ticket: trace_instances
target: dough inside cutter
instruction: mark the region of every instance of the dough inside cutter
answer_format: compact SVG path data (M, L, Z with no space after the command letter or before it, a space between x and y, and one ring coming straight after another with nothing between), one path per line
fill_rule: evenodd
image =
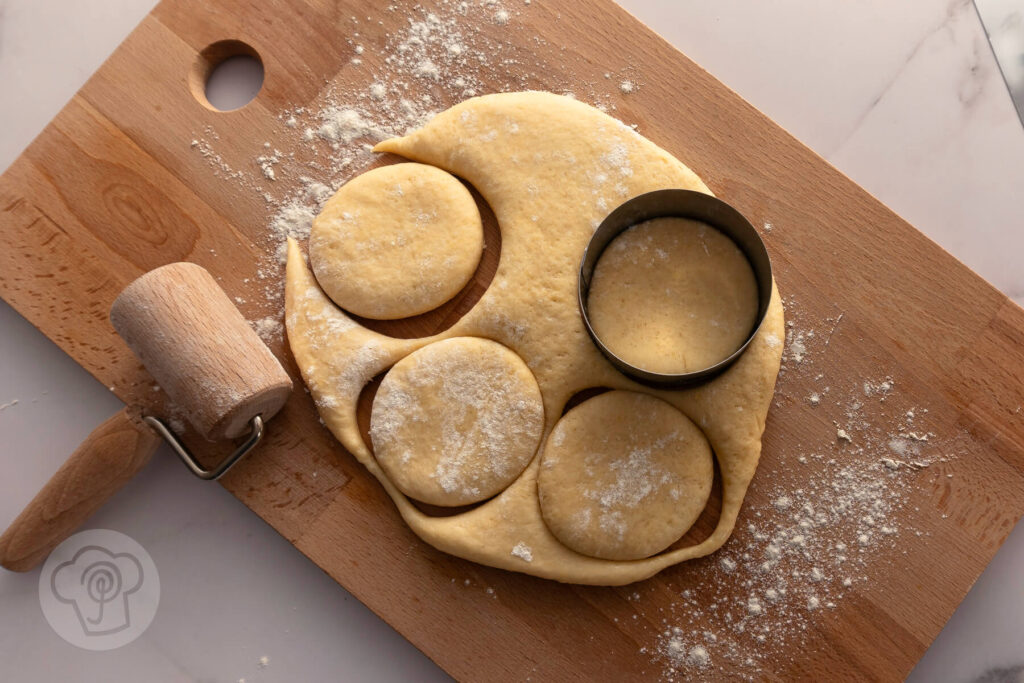
M703 370L729 357L745 342L756 321L758 310L758 290L753 270L740 248L728 237L707 224L685 218L667 217L649 220L630 227L611 241L600 257L595 268L587 302L590 320L596 334L610 351L629 364L651 372L681 374Z

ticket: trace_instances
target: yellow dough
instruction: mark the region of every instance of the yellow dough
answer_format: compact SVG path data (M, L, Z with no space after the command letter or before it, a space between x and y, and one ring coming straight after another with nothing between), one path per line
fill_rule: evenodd
M440 306L460 291L471 278L479 262L484 242L481 218L471 194L455 177L437 168L420 164L402 163L374 169L350 180L331 197L313 222L309 243L310 262L321 286L335 303L357 315L374 319L396 319L420 314Z
M290 347L327 428L379 480L408 526L425 541L443 551L484 564L567 582L617 586L641 580L677 563L712 553L729 538L758 461L763 430L781 360L784 319L780 297L775 289L763 324L742 358L711 382L691 389L656 391L639 385L615 370L593 344L583 325L577 305L577 270L583 251L596 226L616 206L630 197L661 188L708 189L683 163L620 122L579 101L545 92L496 94L472 98L437 115L422 128L406 136L382 142L375 149L436 166L464 178L476 188L493 209L502 233L501 257L493 281L476 305L446 332L424 339L396 339L373 332L354 322L322 292L295 241L289 243L286 282L286 321ZM722 476L722 508L716 527L705 541L632 562L604 560L577 553L558 541L543 521L537 491L538 457L500 494L468 511L449 516L434 516L418 510L384 473L360 434L355 411L361 390L370 379L419 348L439 340L459 336L489 337L514 351L532 370L544 400L546 436L559 418L567 401L580 390L600 386L653 394L674 405L701 429L714 451Z
M627 229L609 244L595 266L588 302L589 317L596 334L610 351L630 364L652 372L675 374L699 371L726 359L744 343L756 320L759 296L753 271L743 252L729 237L701 222L675 217L651 219Z
M704 510L712 487L713 471L711 449L703 434L682 412L664 401L642 393L614 391L595 396L572 409L557 422L543 451L537 485L542 514L549 529L566 546L585 555L612 560L633 560L647 557L667 548L688 530Z
M371 417L370 435L376 459L398 488L413 499L441 506L457 506L478 502L497 494L515 480L533 457L541 437L545 417L539 389L531 371L516 354L500 344L486 339L458 337L431 344L402 359L386 375L375 397Z

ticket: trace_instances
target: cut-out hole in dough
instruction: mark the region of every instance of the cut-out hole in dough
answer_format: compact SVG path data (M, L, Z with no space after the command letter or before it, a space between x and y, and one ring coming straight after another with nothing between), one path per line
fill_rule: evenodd
M432 517L450 517L462 514L468 512L485 504L494 498L494 496L489 498L472 504L457 506L443 506L433 505L409 498L410 503L416 507L421 512Z
M437 308L416 316L393 320L376 320L360 317L347 312L353 319L366 328L388 336L402 339L423 337L439 333L451 327L473 308L489 287L497 269L500 258L502 240L498 223L491 208L479 193L469 184L462 180L475 200L482 221L484 238L484 249L476 270L466 285L448 301ZM388 160L393 163L399 163L407 160L389 155Z
M356 414L359 431L362 439L367 448L372 452L372 443L369 435L372 407L373 401L385 376L390 368L375 376L363 387L357 401L357 410Z
M590 399L612 390L610 387L590 387L579 391L572 395L566 402L560 414L564 416L566 413L582 403Z

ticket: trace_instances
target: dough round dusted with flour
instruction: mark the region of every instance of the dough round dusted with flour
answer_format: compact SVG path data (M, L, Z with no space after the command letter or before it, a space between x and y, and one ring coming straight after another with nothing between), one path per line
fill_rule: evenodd
M608 349L627 362L651 372L678 374L706 369L727 358L745 342L756 320L759 300L755 275L744 254L728 236L699 221L670 217L647 220L628 229L610 243L595 267L587 306L592 328Z
M342 186L313 221L309 244L310 263L322 289L341 307L363 317L378 319L397 319L425 313L448 301L468 283L480 260L483 247L483 232L480 214L470 193L454 176L435 167L414 163L401 163L370 170Z
M541 393L533 374L519 356L500 343L480 338L458 337L428 345L398 362L386 375L373 402L370 434L376 458L388 476L403 493L422 502L444 506L466 505L484 500L502 491L517 478L535 454L542 434L544 415Z
M712 450L702 432L679 410L663 400L644 394L622 390L603 393L568 411L555 426L544 448L537 481L542 515L549 529L564 545L582 554L609 560L634 560L648 557L668 547L691 527L707 504L713 478Z

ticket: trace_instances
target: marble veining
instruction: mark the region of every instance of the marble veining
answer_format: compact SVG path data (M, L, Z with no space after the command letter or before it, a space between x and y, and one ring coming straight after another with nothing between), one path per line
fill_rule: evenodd
M839 150L857 131L868 116L892 88L897 84L909 65L932 38L941 32L948 31L950 22L964 12L972 11L971 0L952 0L947 6L945 14L932 25L912 44L891 75L885 81L878 92L863 109L848 132L830 149L819 151L827 158Z
M975 679L973 683L1024 683L1024 664L1007 667L997 667L988 670Z
M1005 81L1017 108L1022 124L1024 124L1024 5L1018 0L977 0L977 9L985 27L992 50L997 58Z

